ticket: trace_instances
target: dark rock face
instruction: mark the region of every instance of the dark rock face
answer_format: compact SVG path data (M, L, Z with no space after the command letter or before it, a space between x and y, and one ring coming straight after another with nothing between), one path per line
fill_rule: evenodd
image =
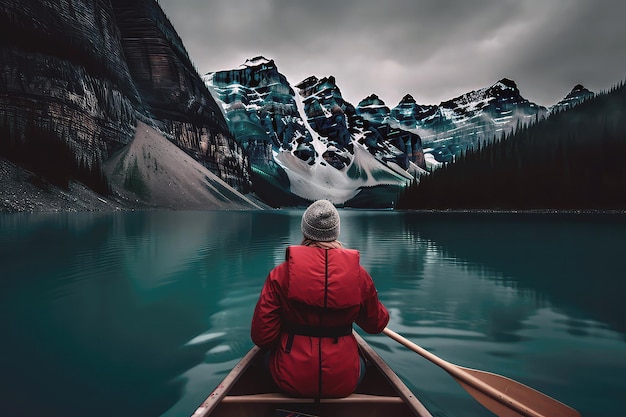
M179 36L157 3L152 0L111 0L121 35L121 41L131 75L140 93L148 114L156 119L158 127L169 135L176 144L196 158L230 185L242 191L248 191L250 181L247 168L247 161L241 148L230 135L227 124L220 109L192 64Z
M409 162L412 162L420 168L425 169L426 165L420 136L414 132L410 132L407 127L401 123L391 123L391 111L377 95L372 94L360 102L356 108L357 120L362 126L370 148L379 151L385 149L388 155L381 157L387 161L393 161L406 170L409 166ZM400 153L392 151L398 149Z
M285 77L278 70L273 60L259 56L249 60L240 68L207 74L205 78L212 86L223 103L232 129L235 133L237 141L254 154L259 153L253 150L260 147L265 148L269 145L278 148L290 149L304 143L310 143L312 139L302 122L294 96L294 92ZM231 87L236 84L236 88Z
M333 76L320 78L312 76L296 85L304 103L304 112L312 129L316 131L321 136L328 138L329 142L335 145L340 149L351 149L351 140L357 129L357 113L353 105L344 100ZM329 111L331 116L327 117Z
M380 98L376 95L372 94L360 102L357 106L358 114L366 120L378 124L386 123L390 115L390 110Z
M355 107L350 103L344 100L333 76L321 79L311 76L296 86L304 102L304 109L310 125L320 136L327 137L329 142L339 149L353 153L352 138L364 145L370 153L383 163L393 162L404 170L410 170L410 161L422 169L426 167L420 136L408 131L399 126L393 126L389 125L390 110L378 96L373 94L363 100ZM346 164L341 161L330 164L339 168Z
M156 1L150 0L113 1L109 0L68 0L64 1L40 0L25 2L14 0L0 0L0 60L2 67L0 78L0 149L5 156L27 164L30 157L23 155L37 148L38 137L45 136L73 152L76 164L98 165L133 139L137 117L158 128L173 142L200 161L228 183L245 191L249 182L245 159L240 148L231 137L221 112L192 64L178 36Z
M417 104L416 100L411 95L406 94L397 106L391 109L390 113L390 117L394 119L399 123L401 127L408 129L415 129L418 125L419 121L423 120L432 115L436 112L438 106L432 105L423 105Z
M333 76L320 78L311 76L296 85L303 100L305 114L311 127L321 136L328 138L328 142L336 146L340 149L347 149L351 152L351 138L357 131L357 113L355 107L350 103L344 100Z
M240 68L205 74L204 81L211 85L222 105L227 116L230 129L237 141L245 151L250 163L254 192L273 207L306 205L307 201L292 194L289 190L289 182L286 172L274 159L274 153L284 149L292 150L293 154L305 161L311 161L315 158L316 152L312 145L312 138L305 126L298 109L293 90L284 76L278 70L273 60L258 56L248 60Z
M0 5L0 24L3 42L0 46L2 69L0 78L0 128L9 135L0 140L22 143L30 140L25 133L33 128L51 133L67 143L75 152L77 159L92 160L94 156L101 160L131 140L135 121L135 108L140 105L140 100L120 51L119 38L112 9L107 1L90 2L73 0L62 3L55 1L23 2L15 0L1 0Z

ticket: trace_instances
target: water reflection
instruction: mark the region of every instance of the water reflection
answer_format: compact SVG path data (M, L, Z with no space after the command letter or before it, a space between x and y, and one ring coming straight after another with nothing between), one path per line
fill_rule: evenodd
M520 380L592 415L610 415L620 401L618 396L606 401L599 410L592 399L605 394L598 387L609 388L604 381L592 381L599 372L614 375L626 371L626 361L609 354L613 362L594 363L586 360L596 341L624 353L623 339L626 328L626 310L621 300L626 291L619 254L626 245L625 216L502 215L435 213L369 213L365 222L355 216L355 226L346 239L362 251L363 261L374 276L382 299L392 310L391 327L442 357L471 367L490 370ZM385 357L432 408L464 410L462 415L485 415L484 411L459 405L468 394L455 390L446 379L426 367L415 368L415 358L392 346L390 356ZM424 393L422 379L426 374L436 388ZM587 352L580 348L580 338L588 339ZM587 391L583 396L578 387L585 380ZM388 341L374 342L384 352ZM360 224L367 224L362 230L368 237L360 236Z
M539 304L548 302L556 308L562 309L569 315L577 316L580 310L610 324L617 332L626 333L626 305L621 301L626 291L626 282L623 278L623 269L620 263L622 248L626 247L626 215L614 214L579 214L563 215L541 214L444 214L413 213L406 216L406 230L415 236L435 242L441 250L444 257L453 258L464 262L473 274L485 276L507 287L513 288L526 298L533 298ZM490 269L486 275L481 272L485 268Z
M252 311L267 272L284 259L286 246L301 241L300 222L302 210L255 212L184 212L94 213L0 216L0 254L3 267L0 283L0 332L9 343L0 344L0 388L11 401L0 403L0 415L41 414L45 411L57 415L159 415L173 417L188 416L251 345L249 327ZM544 391L597 417L615 415L622 396L605 394L624 391L620 377L626 370L624 291L620 261L626 237L624 219L612 217L604 222L596 218L378 212L341 210L341 239L347 246L361 250L362 263L374 278L381 298L391 312L390 327L443 358L459 364L504 374ZM368 340L433 411L449 415L488 416L446 373L385 337L365 335ZM602 396L602 406L593 402Z
M241 310L228 313L230 307L221 305L231 292L228 284L241 285L244 261L264 263L267 257L245 249L254 239L240 240L253 230L250 216L228 215L228 222L223 221L225 213L202 212L174 215L153 212L97 215L91 214L14 216L2 217L2 251L3 277L0 298L3 339L15 341L0 348L3 392L13 395L19 401L6 403L0 409L12 413L39 414L38 405L28 400L32 392L60 414L77 415L87 412L97 415L158 415L181 398L184 383L178 376L207 359L208 344L186 344L210 327L228 329L229 333L211 344L229 346L229 357L240 356L250 345L247 328L234 329L228 314L241 315ZM102 405L93 411L95 401Z

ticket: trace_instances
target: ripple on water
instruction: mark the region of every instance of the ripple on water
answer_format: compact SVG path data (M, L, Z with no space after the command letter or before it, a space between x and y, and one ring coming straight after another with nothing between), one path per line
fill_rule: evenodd
M209 349L206 353L204 363L220 363L232 360L244 356L247 351L253 346L249 336L249 329L245 329L245 333L240 329L233 329L233 332L226 335L223 338L214 340L219 340L219 344Z
M225 336L226 332L207 332L195 337L186 343L185 346L190 346L203 344Z

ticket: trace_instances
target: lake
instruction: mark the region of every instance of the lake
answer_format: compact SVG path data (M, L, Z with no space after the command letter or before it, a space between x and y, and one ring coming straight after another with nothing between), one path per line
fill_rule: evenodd
M268 271L284 259L286 246L299 243L301 210L264 211L148 212L0 214L0 382L0 416L189 416L250 346L249 325L253 309ZM626 241L626 214L411 213L387 211L341 210L341 241L348 247L361 250L362 265L372 274L381 300L391 312L389 327L438 356L457 365L494 372L526 384L577 409L586 417L624 416L626 385L626 288L624 268ZM362 334L436 416L491 416L489 412L477 403L446 372L383 335L367 335Z

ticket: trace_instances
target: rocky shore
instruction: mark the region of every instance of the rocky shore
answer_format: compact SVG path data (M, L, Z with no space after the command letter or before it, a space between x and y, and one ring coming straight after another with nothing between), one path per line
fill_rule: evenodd
M114 197L103 197L78 182L70 182L68 190L62 189L53 185L42 183L35 174L17 166L9 161L0 158L0 212L57 212L126 210L145 209L145 205L131 203Z
M268 209L267 205L251 194L243 195L231 187L151 127L139 122L135 136L129 145L124 148L103 165L113 191L112 195L102 196L80 183L71 181L67 190L48 183L36 174L24 169L5 159L0 157L0 212L57 212L80 211L147 210L245 210ZM141 186L139 190L129 191L125 185L129 178L136 180Z

